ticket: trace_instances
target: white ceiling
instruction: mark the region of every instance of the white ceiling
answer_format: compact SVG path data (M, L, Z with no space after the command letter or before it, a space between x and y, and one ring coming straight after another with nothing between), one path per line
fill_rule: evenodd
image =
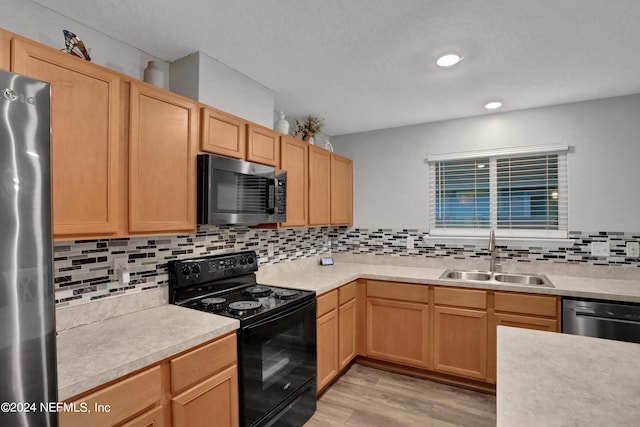
M482 106L487 100L501 99L506 111L635 93L640 93L640 1L635 0L198 0L34 0L57 12L167 61L173 61L196 51L201 51L275 91L276 109L296 118L310 114L326 118L324 132L335 135L485 114ZM452 69L438 69L434 63L436 56L449 51L459 52L466 58Z

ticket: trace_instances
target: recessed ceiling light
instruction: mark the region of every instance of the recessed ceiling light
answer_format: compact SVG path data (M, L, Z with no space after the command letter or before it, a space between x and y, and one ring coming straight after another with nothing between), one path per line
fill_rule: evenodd
M446 54L441 56L437 58L436 63L438 66L443 67L450 67L456 64L461 61L463 57L457 54L449 53L451 54Z
M499 108L503 106L502 102L496 101L491 101L493 102L489 102L484 105L484 108L488 110L494 110Z

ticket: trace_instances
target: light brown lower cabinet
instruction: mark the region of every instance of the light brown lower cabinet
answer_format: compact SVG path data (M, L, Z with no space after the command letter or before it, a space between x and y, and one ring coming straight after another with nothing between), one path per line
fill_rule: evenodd
M115 426L120 427L202 427L215 425L217 427L237 427L239 422L238 383L236 343L236 333L232 333L169 359L160 362L148 368L90 392L67 400L66 402L73 402L78 406L84 403L91 412L61 412L59 418L59 426L64 427L84 427L88 426L103 427Z
M145 412L150 408L160 405L162 396L162 378L160 366L155 366L141 372L123 379L108 386L99 389L83 397L69 399L80 409L84 403L89 411L85 412L60 412L59 417L60 427L112 426L116 425L139 413Z
M341 288L337 302L335 292L319 296L318 329L318 376L319 390L324 388L358 355L364 355L378 366L384 366L385 362L402 365L424 375L450 379L454 382L466 381L469 385L484 388L480 383L496 383L496 327L500 325L557 332L560 328L560 297L545 295L382 281L378 280L362 280L357 283L359 287L346 285Z
M173 417L173 427L208 427L213 425L220 426L238 426L238 383L237 366L234 365L180 394L172 399Z
M357 313L356 299L352 299L347 302L340 305L338 317L339 323L339 368L342 369L348 365L356 356L356 335Z
M339 337L338 308L338 291L334 290L317 298L317 321L316 325L317 343L317 387L319 392L329 384L337 375L339 371Z
M456 307L446 307L434 306L434 370L440 372L463 376L482 380L486 379L487 357L487 311L482 311Z
M321 393L358 354L358 342L360 335L357 328L361 323L358 306L358 281L353 281L335 290L329 292L318 297L317 302L317 375L318 393Z
M165 427L164 418L164 408L161 406L148 411L132 420L119 427Z
M560 332L560 298L555 296L535 295L520 293L496 291L494 295L494 311L489 329L488 381L496 384L496 360L497 326L506 326L553 332Z
M366 348L368 357L425 368L429 368L429 331L430 327L428 299L429 286L421 285L369 280L367 284L366 321Z

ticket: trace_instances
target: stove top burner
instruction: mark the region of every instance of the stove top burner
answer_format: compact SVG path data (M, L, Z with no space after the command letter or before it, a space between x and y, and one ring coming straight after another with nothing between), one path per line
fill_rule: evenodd
M274 292L274 296L279 299L283 300L287 300L294 299L300 295L302 294L298 291L297 290L285 289L281 289Z
M224 306L226 302L226 298L221 298L212 297L208 298L205 298L201 300L201 304L207 308L212 310L217 311L224 309Z
M256 298L269 296L272 292L270 288L265 286L260 285L256 285L248 288L242 292L246 294Z
M262 304L258 302L254 301L239 301L228 304L228 308L231 313L238 315L243 315L257 312L262 308Z

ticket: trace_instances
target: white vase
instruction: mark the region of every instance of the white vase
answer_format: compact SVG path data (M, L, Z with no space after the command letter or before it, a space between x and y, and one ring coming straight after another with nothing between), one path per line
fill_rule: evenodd
M310 137L308 141L310 145L314 145L315 143L315 139L314 137Z
M144 71L144 81L159 87L164 88L164 73L158 62L154 61L149 61L147 66Z
M290 126L289 122L285 119L285 114L281 111L279 114L279 119L275 122L274 126L274 130L283 134L288 135Z

